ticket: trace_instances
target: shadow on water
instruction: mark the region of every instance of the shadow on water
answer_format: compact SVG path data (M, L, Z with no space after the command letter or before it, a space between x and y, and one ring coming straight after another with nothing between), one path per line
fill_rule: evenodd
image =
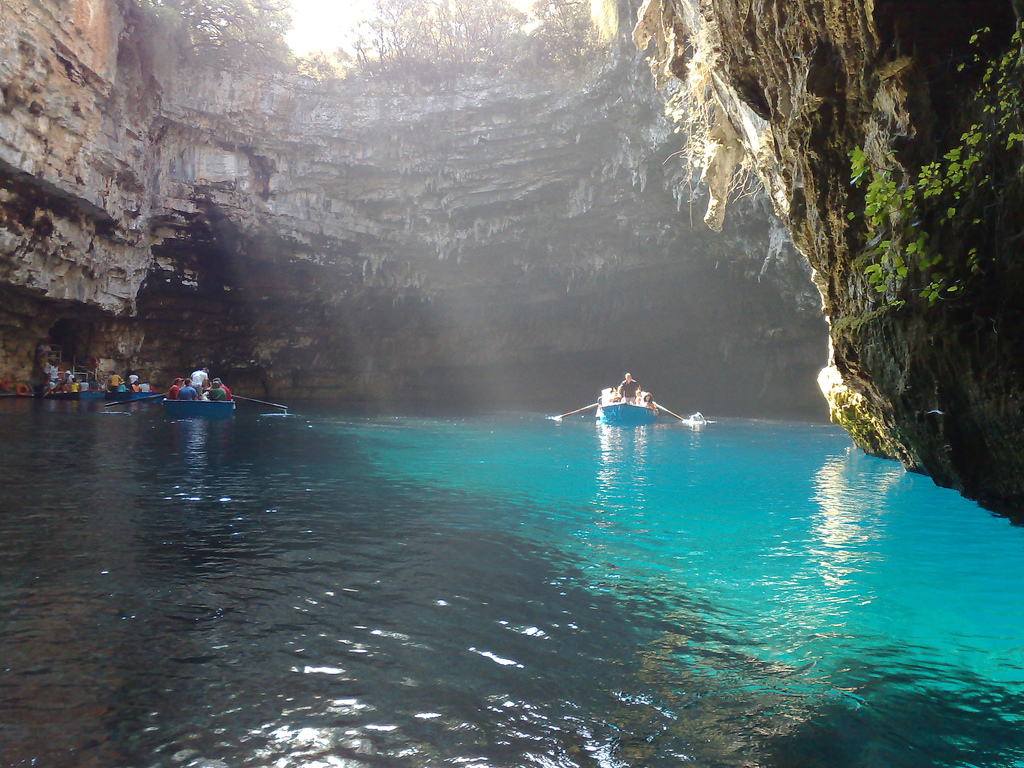
M858 768L872 766L993 766L1020 765L1024 757L1024 702L1020 696L979 681L978 688L972 694L936 688L908 691L901 685L886 683L864 686L864 700L826 703L815 710L813 715L782 738L768 740L765 749L769 764L797 768L832 766L839 768Z
M951 680L948 689L935 688L936 670L911 681L900 668L853 659L828 676L815 667L766 661L724 608L688 590L678 574L643 580L596 578L581 558L515 531L524 518L546 514L529 497L512 501L390 472L368 456L365 431L322 421L169 422L143 413L120 418L72 414L0 423L0 441L20 448L6 457L0 489L0 765L292 766L306 765L395 766L450 764L517 766L878 766L1005 765L1022 756L1020 695L983 679ZM597 501L606 507L617 503L614 490L613 434L598 457ZM822 536L835 538L851 525L832 493ZM642 436L640 458L652 462L654 451ZM823 475L823 494L838 488L834 475Z

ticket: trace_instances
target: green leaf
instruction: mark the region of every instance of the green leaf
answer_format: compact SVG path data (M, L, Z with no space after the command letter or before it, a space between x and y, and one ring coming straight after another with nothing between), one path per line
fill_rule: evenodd
M855 184L859 185L865 176L866 170L866 156L860 147L854 147L850 154L851 164L851 181Z

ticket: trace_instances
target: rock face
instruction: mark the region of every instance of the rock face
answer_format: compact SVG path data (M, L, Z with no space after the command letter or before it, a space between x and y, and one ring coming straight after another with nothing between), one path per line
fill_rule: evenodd
M979 78L956 65L973 61L972 32L990 26L995 50L1006 49L1016 20L1011 2L895 2L891 0L821 0L817 2L762 2L758 0L651 0L641 9L637 40L642 46L655 37L662 71L687 79L694 65L708 70L723 121L756 161L760 176L798 246L811 263L831 326L832 366L821 377L835 420L844 425L866 451L892 458L994 508L1019 512L1024 504L1024 435L1021 410L1024 329L1019 306L1022 278L1019 258L1001 260L985 253L982 274L971 277L960 295L931 305L906 287L901 293L879 294L866 275L865 192L851 184L851 152L863 147L869 168L897 168L909 178L929 160L941 157L966 110L957 111ZM1018 216L983 222L989 243L1020 237ZM963 249L956 231L930 243L938 251ZM1014 153L1005 157L1011 167L1021 159Z
M95 358L101 371L136 368L159 386L203 363L245 394L281 397L332 397L351 401L579 406L630 369L669 406L722 412L824 414L812 382L825 354L825 327L802 259L758 199L727 220L724 238L693 226L685 193L692 172L669 160L680 146L642 59L619 46L607 65L582 74L422 82L352 79L325 85L294 77L248 75L181 65L130 2L123 0L8 0L0 11L0 372L12 382L28 379L39 339L49 336L66 357Z

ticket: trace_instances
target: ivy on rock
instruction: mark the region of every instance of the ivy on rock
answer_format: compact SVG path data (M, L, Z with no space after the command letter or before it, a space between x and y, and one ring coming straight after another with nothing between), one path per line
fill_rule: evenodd
M976 52L972 63L983 68L981 79L963 113L977 117L939 158L922 166L916 174L905 169L891 156L874 164L860 146L850 152L852 186L863 191L863 212L848 212L851 223L862 217L867 233L866 244L858 260L869 284L883 297L883 304L900 308L914 294L930 306L966 291L974 278L983 275L990 266L999 245L993 242L989 217L998 216L1002 208L1013 204L1006 194L1007 186L1020 186L1022 157L1013 162L1007 153L1024 149L1024 125L1020 95L1024 79L1024 55L1019 28L1013 35L1010 50L994 60L986 61ZM986 28L972 37L972 45L989 32Z

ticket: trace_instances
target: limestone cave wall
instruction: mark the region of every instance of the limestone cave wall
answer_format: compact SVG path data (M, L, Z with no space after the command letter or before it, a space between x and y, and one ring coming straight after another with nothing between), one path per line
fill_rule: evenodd
M1024 444L1021 417L1022 348L1020 259L1013 256L1021 231L1020 216L980 214L971 225L984 236L977 240L979 269L938 301L923 301L911 274L880 294L865 272L872 233L865 224L865 192L851 181L851 152L863 149L869 169L894 169L894 179L912 179L923 164L941 157L971 119L965 106L978 82L981 62L1016 44L1010 38L1017 22L1012 2L857 0L649 0L640 12L637 43L656 46L657 70L686 80L696 67L708 70L726 132L744 145L796 244L812 265L831 329L831 365L820 378L834 416L868 452L892 458L994 508L1019 513L1024 500ZM961 252L966 234L948 228L934 233L929 247L940 253ZM1006 195L1014 194L1021 157L1008 149L1003 158ZM971 37L984 28L982 48ZM996 200L1010 210L1020 204ZM921 217L939 217L925 209Z
M11 382L32 378L37 344L45 337L79 360L95 358L101 372L134 368L160 387L199 364L207 364L241 392L272 397L328 397L360 402L539 406L578 405L630 368L670 406L734 413L823 413L813 382L824 355L825 328L805 264L761 197L744 201L717 237L693 219L689 197L694 171L671 161L681 145L641 56L617 43L603 64L575 74L413 81L361 77L321 84L300 77L211 70L182 63L129 0L9 0L0 11L0 373Z

